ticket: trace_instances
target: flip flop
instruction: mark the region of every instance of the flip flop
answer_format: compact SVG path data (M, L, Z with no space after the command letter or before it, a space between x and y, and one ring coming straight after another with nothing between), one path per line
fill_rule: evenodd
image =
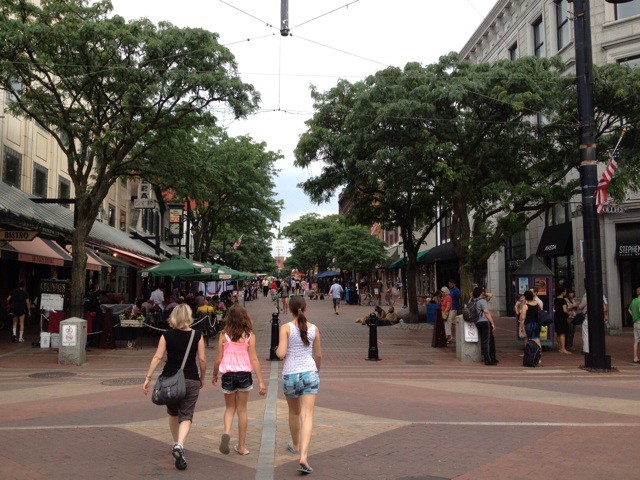
M228 455L230 452L229 445L230 439L230 435L228 434L223 434L221 438L221 442L219 447L219 451L223 454Z
M234 448L235 452L236 452L240 455L244 455L242 456L249 455L250 453L250 452L245 446L245 449L243 453L240 452L238 448L238 445L235 445Z
M289 452L295 454L299 454L299 449L298 451L294 450L293 446L291 441L287 443L286 448Z
M300 464L296 471L298 471L305 474L309 474L313 473L313 469L311 467Z

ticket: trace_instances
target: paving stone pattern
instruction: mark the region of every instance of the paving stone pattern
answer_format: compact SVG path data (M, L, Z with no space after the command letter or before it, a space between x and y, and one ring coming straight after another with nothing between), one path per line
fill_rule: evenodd
M316 402L313 436L309 461L318 479L416 480L439 479L628 479L637 477L636 455L640 422L640 365L632 363L632 336L607 337L606 345L616 371L595 374L581 369L581 335L576 334L574 355L560 355L554 347L544 352L542 368L522 368L522 347L515 346L515 322L509 318L497 318L496 338L499 366L457 362L454 347L431 348L433 329L429 324L377 327L379 361L368 361L369 328L354 321L371 313L372 307L343 305L337 317L329 300L308 301L308 318L320 327L323 350L320 393ZM224 407L223 394L209 383L218 343L214 342L207 350L209 369L185 450L189 468L183 472L175 470L165 408L152 405L140 388L154 349L152 336L140 335L135 348L126 348L126 341L113 350L89 348L85 365L59 365L57 351L30 347L39 338L38 326L31 326L25 343L12 343L9 330L0 331L0 479L161 479L165 478L263 480L299 478L297 458L284 448L289 439L287 406L278 380L281 362L269 362L272 302L262 297L245 305L253 317L262 369L273 399L251 392L249 408L248 456L218 453ZM237 442L237 428L233 428L231 446ZM281 313L281 324L291 317Z

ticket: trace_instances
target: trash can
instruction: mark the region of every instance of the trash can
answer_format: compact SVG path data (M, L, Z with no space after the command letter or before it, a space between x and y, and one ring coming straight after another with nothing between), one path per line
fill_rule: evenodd
M441 308L440 304L427 304L427 309L426 322L430 324L435 325L436 315L436 311L441 309Z
M357 305L358 301L357 296L357 291L355 287L347 287L345 291L345 299L347 303L348 304L353 305Z

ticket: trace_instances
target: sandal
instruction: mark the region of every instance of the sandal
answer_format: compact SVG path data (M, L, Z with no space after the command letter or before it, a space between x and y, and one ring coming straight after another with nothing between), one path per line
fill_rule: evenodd
M236 452L240 455L244 455L242 456L249 455L250 453L250 452L245 446L244 452L241 453L238 448L238 445L235 445L234 448L235 452Z
M286 449L291 453L295 454L299 454L300 453L299 450L297 451L294 449L291 441L289 441L286 446Z
M226 455L230 453L229 445L230 439L230 435L228 434L223 434L221 438L220 447L219 445L219 450L221 453Z
M310 466L306 465L300 464L298 468L297 467L297 471L302 473L309 474L313 473L313 469Z

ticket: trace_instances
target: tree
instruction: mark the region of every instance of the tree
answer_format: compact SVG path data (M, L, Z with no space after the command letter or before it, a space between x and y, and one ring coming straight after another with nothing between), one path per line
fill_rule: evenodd
M73 235L73 257L71 295L72 314L81 315L84 296L85 242L103 200L117 179L141 168L148 159L146 152L172 136L173 132L216 123L213 107L227 104L235 117L243 117L255 109L259 98L253 87L240 81L233 55L217 42L217 34L200 29L178 28L167 22L156 25L145 19L127 22L120 16L107 17L112 8L110 1L64 0L42 0L36 3L25 0L0 0L0 84L15 100L7 107L12 114L33 119L52 136L67 159L67 168L75 189L75 207L78 219Z
M282 233L291 240L293 244L290 255L285 262L286 268L290 271L294 269L311 275L317 269L319 273L333 266L352 272L368 272L378 266L386 260L387 255L384 242L370 234L368 229L360 225L349 225L343 215L330 215L322 218L315 214L307 214L285 227Z
M343 270L347 270L351 272L368 273L380 266L388 259L385 242L377 237L370 234L369 228L359 225L351 225L343 224L343 228L338 233L335 238L333 248L336 264Z
M241 249L248 244L256 245L270 241L272 237L271 229L279 220L283 202L276 199L274 178L277 174L274 163L283 156L267 150L265 142L257 143L247 136L231 137L215 129L203 129L194 136L186 151L190 157L188 165L170 161L180 153L163 147L163 151L156 154L165 159L146 170L143 174L162 189L172 189L177 197L185 201L190 219L195 226L194 244L194 257L202 261L207 261L210 251L220 254L228 261L232 256L236 261L233 268L240 266L239 255L226 255L233 251L231 245L242 236ZM175 150L184 149L185 142L180 142ZM258 242L249 242L253 238Z
M579 189L579 179L573 173L579 162L576 146L578 123L575 117L574 79L564 74L566 67L560 60L530 57L487 64L460 62L456 54L449 54L435 64L424 67L410 62L404 69L388 68L354 84L344 81L324 94L312 90L316 112L296 148L296 166L307 167L313 162L323 162L322 174L304 182L303 187L314 201L322 202L344 185L343 198L353 203L352 213L360 220L370 223L377 220L386 228L399 227L408 259L408 277L415 278L415 257L428 232L443 218L452 218L449 234L459 260L462 292L471 291L473 269L480 267L516 233L556 203L568 201ZM612 127L622 119L638 124L637 70L618 66L609 66L599 75L616 81L596 86L595 95L600 102L602 142L611 144ZM414 288L409 290L410 321L417 321L417 301Z
M323 201L341 186L346 186L342 196L352 202L352 215L365 223L380 222L385 229L399 227L408 260L408 278L415 278L417 269L417 253L427 236L440 221L454 213L455 224L463 227L450 233L460 259L466 259L471 231L461 217L474 205L492 218L501 211L483 207L483 196L475 192L478 184L492 190L492 198L536 194L544 200L556 200L564 195L564 190L552 184L540 195L532 188L527 188L522 172L535 171L542 165L533 166L533 159L553 142L538 142L538 126L522 120L552 105L562 85L561 66L557 62L541 59L504 63L494 66L459 63L456 55L452 54L429 66L409 62L403 70L394 67L383 70L354 85L344 81L325 94L312 91L317 113L308 123L309 129L301 138L296 151L296 164L303 168L316 161L323 162L322 174L303 183L303 187L314 201ZM550 178L559 184L565 178L553 169L553 161L545 157L547 163L533 181L555 172L558 176ZM418 322L416 289L409 288L410 322ZM512 179L523 184L513 191L505 188ZM470 286L470 277L462 275L462 290ZM513 227L511 221L499 225L505 231ZM507 215L508 219L522 221L522 215Z
M315 213L310 213L303 216L283 228L282 235L290 239L293 246L287 259L286 266L289 271L296 269L309 275L317 268L319 272L324 271L334 264L333 260L334 256L332 251L334 239L338 232L338 215L333 215L322 217Z

